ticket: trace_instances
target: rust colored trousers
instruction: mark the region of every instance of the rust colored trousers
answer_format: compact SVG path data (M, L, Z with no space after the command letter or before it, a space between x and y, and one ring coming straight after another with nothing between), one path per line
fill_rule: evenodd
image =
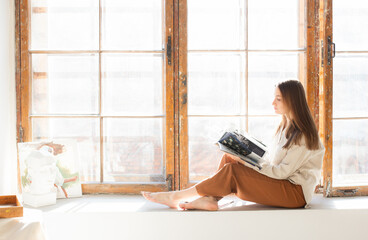
M230 154L225 153L222 157L216 173L212 176L195 185L198 194L202 196L211 196L220 198L233 193L240 199L266 205L289 208L300 208L305 206L306 204L301 186L294 184L287 180L274 179L260 173L251 168L247 167L242 164L237 162Z

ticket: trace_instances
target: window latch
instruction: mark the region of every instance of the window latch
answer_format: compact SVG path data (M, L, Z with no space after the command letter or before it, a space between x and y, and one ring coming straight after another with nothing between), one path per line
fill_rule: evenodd
M332 42L331 37L330 35L328 38L327 54L327 59L328 65L331 65L332 58L336 57L335 56L335 43Z
M167 55L168 66L169 65L171 65L171 63L172 49L171 36L168 36L167 47L166 51Z
M344 189L340 190L340 189L336 191L340 193L341 193L345 196L354 196L356 194L357 190L358 189Z
M172 174L168 174L166 180L168 188L168 191L172 191L173 189L173 176Z
M19 126L19 142L23 142L24 130L22 126Z

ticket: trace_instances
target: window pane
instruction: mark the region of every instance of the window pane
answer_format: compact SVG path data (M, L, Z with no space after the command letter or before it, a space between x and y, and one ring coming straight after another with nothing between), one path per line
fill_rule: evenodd
M274 116L276 117L249 117L248 130L249 133L258 140L265 144L269 149L271 148L273 141L272 141L275 134L275 132L278 126L282 119L278 116Z
M194 181L201 180L215 173L220 159L223 154L215 144L226 130L238 130L245 131L246 122L245 117L214 117L210 118L194 117L189 117L188 120L189 144L189 177L190 181Z
M274 114L272 103L274 96L275 85L279 82L291 79L298 79L299 73L299 60L300 54L303 56L303 53L254 53L249 53L248 60L248 87L249 97L248 101L249 105L249 114L253 115Z
M334 72L333 95L334 96L333 103L333 113L334 117L368 117L368 54L338 54L334 60Z
M102 102L103 106L102 111L104 115L158 115L163 114L163 82L162 78L163 66L162 67L163 58L162 54L103 54L102 57L102 88L103 94Z
M31 0L31 50L93 50L99 48L99 0L65 0L61 1L45 0Z
M368 29L368 1L364 0L354 0L350 1L342 0L334 0L333 3L333 40L336 44L336 49L340 51L355 50L361 51L362 50L368 50L368 31L365 29Z
M99 144L100 142L99 119L83 118L33 118L32 123L33 141L49 140L56 139L76 140L79 154L79 170L81 182L95 182L100 180L100 148Z
M233 50L238 49L244 49L245 43L245 9L243 0L188 0L188 50L194 50L231 49Z
M165 182L165 177L163 155L163 120L159 118L132 119L104 118L104 151L105 155L104 172L104 182Z
M126 0L122 1L116 0L103 0L102 23L102 48L112 50L162 50L162 33L163 29L162 22L162 0Z
M303 48L305 40L304 17L299 13L303 14L304 10L304 1L292 0L275 1L273 0L248 0L248 12L249 16L248 31L248 49L294 49ZM303 11L299 11L299 1L301 4Z
M229 54L219 53L188 53L188 114L193 115L197 114L202 115L210 115L221 114L226 115L245 114L245 97L246 95L244 70L245 68L245 57L243 53L233 53Z
M344 186L367 185L368 183L368 119L363 120L334 120L333 123L333 186Z
M98 114L99 91L98 72L98 56L94 55L58 55L32 54L32 114Z

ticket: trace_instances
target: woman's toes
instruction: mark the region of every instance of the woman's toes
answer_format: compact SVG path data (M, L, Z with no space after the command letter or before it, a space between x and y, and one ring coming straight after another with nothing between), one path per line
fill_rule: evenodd
M148 200L151 200L152 199L151 194L150 192L144 192L142 191L141 193L143 196L144 197Z
M188 202L180 202L179 205L180 208L184 210L190 209L189 206L190 203Z

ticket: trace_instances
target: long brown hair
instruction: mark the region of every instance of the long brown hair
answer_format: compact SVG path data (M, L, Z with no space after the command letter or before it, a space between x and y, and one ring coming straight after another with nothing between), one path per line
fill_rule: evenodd
M276 87L280 90L284 103L289 110L289 114L288 114L290 122L289 126L287 126L287 119L285 115L283 115L282 120L276 132L276 135L285 129L285 134L287 141L283 148L290 148L294 144L300 145L301 140L303 135L305 135L306 145L309 150L315 150L321 148L319 140L318 132L307 103L305 93L303 86L299 81L295 80L288 80L278 84Z

